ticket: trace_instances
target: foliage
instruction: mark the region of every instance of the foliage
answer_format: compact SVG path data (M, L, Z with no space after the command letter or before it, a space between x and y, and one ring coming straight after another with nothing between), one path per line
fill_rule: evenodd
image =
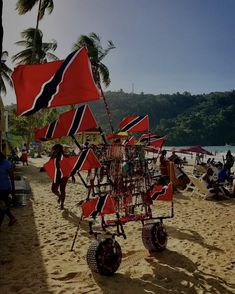
M6 64L6 60L8 56L8 52L7 51L3 51L5 52L2 52L0 64L0 95L2 92L5 96L6 94L6 87L5 82L6 82L12 87L11 75L12 71Z
M109 39L107 48L103 48L101 44L101 40L99 36L93 32L88 35L81 35L73 46L73 50L75 50L80 49L80 48L85 46L87 48L91 63L94 77L96 82L99 84L100 82L100 76L102 79L102 81L106 87L110 84L109 70L108 69L104 64L102 60L106 57L110 50L114 49L115 47L112 41L110 41Z
M18 14L23 15L32 9L40 0L18 0L16 4L16 10L20 13ZM53 0L42 0L39 13L39 19L40 21L43 17L46 11L50 14L51 14L54 8L54 5Z
M218 92L200 95L192 95L186 92L182 94L178 93L170 95L159 95L126 93L121 91L117 92L107 92L106 97L111 110L112 119L116 130L121 119L128 115L144 115L148 114L150 119L150 128L151 132L155 132L160 136L166 136L166 143L169 145L179 146L188 145L224 145L227 143L235 143L235 135L234 131L235 127L235 91L227 92ZM103 127L103 129L108 130L107 118L101 101L97 101L92 104L92 109L98 121Z
M57 46L57 42L54 40L51 42L44 43L43 40L43 34L38 28L37 30L33 28L28 28L21 33L22 40L15 43L17 45L25 47L25 49L16 54L12 56L12 61L17 63L18 64L30 64L32 59L33 51L34 53L34 63L44 63L48 61L53 61L58 59L52 52L56 51ZM35 37L35 49L34 46L34 35ZM33 49L34 47L35 51Z
M130 94L122 92L106 92L115 129L117 129L118 125L122 118L128 115L144 115L148 114L150 118L150 131L155 133L160 136L166 136L166 145L181 146L204 145L202 146L213 145L224 145L227 143L235 143L235 135L234 131L235 127L235 91L219 93L212 93L205 95L186 95L178 93L171 95L160 95ZM7 107L10 112L10 131L18 135L27 136L29 127L33 125L29 118L15 116L15 104ZM109 124L106 112L102 101L94 101L90 105L99 125L109 133ZM50 114L48 111L40 111L40 120L37 121L37 127L41 127L56 119L60 113L68 110L68 107L59 107L50 110ZM60 142L70 144L71 138L63 138ZM33 133L31 129L31 141Z

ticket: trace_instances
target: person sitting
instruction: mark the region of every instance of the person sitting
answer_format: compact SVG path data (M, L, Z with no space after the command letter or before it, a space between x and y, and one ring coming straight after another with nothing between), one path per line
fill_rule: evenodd
M218 183L218 182L213 180L213 172L212 168L209 167L207 170L207 172L202 175L201 180L205 185L209 192L210 192L211 196L218 200L228 199L227 198L226 194L223 188Z
M174 152L176 151L172 151L172 153L170 157L168 157L168 160L174 162L177 157L178 159L178 155Z
M176 179L178 179L178 187L183 188L181 189L185 189L187 185L190 181L189 177L186 175L181 166L181 163L180 158L176 158L174 162L174 166L175 174Z

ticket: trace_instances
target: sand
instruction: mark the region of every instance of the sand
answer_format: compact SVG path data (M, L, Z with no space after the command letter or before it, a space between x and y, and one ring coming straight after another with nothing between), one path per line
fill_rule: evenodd
M25 294L32 293L36 294L59 293L77 294L84 293L164 293L235 293L235 199L217 202L204 200L198 196L191 197L189 192L174 194L174 218L164 221L169 235L167 249L160 253L149 253L145 248L142 242L141 235L142 225L138 222L129 223L124 226L127 236L126 240L120 237L116 239L121 246L123 255L122 263L114 276L107 277L91 272L86 261L86 253L92 238L89 236L86 222L82 223L73 251L70 251L81 211L77 204L86 194L84 187L80 184L69 181L67 189L67 196L65 204L65 210L61 211L54 195L50 191L51 183L46 174L38 171L47 158L30 160L29 166L20 167L16 169L23 172L32 189L32 196L26 206L11 209L19 221L12 227L8 227L6 218L0 233L0 294L20 293Z

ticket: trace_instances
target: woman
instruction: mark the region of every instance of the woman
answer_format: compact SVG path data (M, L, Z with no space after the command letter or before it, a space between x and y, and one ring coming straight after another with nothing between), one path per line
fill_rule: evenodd
M8 216L9 220L8 226L12 226L16 221L16 219L12 213L11 213L9 205L10 203L9 196L10 192L14 197L14 190L15 192L14 185L14 177L13 170L11 162L7 160L2 152L0 152L0 200L2 204L0 210L0 228L4 218L5 214Z
M51 159L55 159L55 163L56 167L55 173L57 173L55 177L54 176L55 179L51 187L52 192L57 196L58 196L58 203L60 203L60 208L63 209L64 209L64 203L66 195L66 191L65 191L68 180L68 177L61 177L60 167L60 163L62 156L66 156L64 155L63 146L60 144L55 144L52 148Z

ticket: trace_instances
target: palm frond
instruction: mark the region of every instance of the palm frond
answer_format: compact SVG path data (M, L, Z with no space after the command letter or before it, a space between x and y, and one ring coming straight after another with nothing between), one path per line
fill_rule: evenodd
M6 95L7 91L6 92L6 87L2 77L0 75L0 93L3 93L1 94Z
M109 86L111 81L109 75L109 71L107 67L102 63L100 63L99 66L99 70L100 76L102 80L103 84L104 82L105 87L108 87Z
M22 15L26 13L31 10L34 6L39 0L18 0L16 4L16 10L20 13L18 14Z

